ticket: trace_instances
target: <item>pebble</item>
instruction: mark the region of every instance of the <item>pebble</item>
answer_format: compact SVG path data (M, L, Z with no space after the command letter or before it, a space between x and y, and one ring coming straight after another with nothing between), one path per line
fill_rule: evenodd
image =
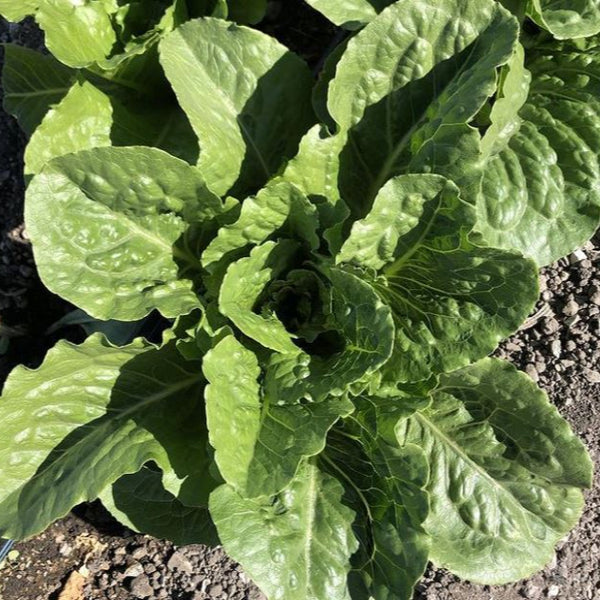
M535 366L533 364L529 363L530 364L527 364L525 368L525 372L535 381L539 381L539 375L537 371Z
M600 372L591 369L586 367L583 371L584 376L592 383L600 383Z
M172 570L178 570L182 572L188 573L192 573L194 569L193 568L192 564L186 556L180 551L175 551L167 563L167 567Z
M591 302L596 305L600 306L600 291L596 291L590 298L590 302Z
M558 596L560 592L560 589L558 585L552 585L548 588L547 597L550 598L554 598Z
M551 343L551 352L556 358L560 357L562 349L560 340L553 340Z
M209 596L213 597L217 597L223 594L223 588L221 584L216 584L211 586L208 590L208 592Z
M128 577L136 577L140 575L144 572L144 568L143 567L140 563L136 562L135 562L126 569L123 575L127 578Z
M540 598L542 593L542 588L538 585L532 582L528 582L523 591L525 598L532 600L536 600Z
M544 320L542 329L545 334L550 335L556 332L560 329L560 325L558 321L553 317L549 317Z
M144 599L149 597L153 595L154 591L146 575L142 574L137 577L132 581L130 589L131 593L135 598Z
M579 310L579 306L577 302L574 301L576 300L569 300L565 306L563 307L562 312L564 315L572 317L573 316L577 314Z

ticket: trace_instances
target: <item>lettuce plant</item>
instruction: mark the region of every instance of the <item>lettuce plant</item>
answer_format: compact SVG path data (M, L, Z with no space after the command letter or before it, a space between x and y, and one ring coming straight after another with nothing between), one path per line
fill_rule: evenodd
M59 342L36 371L19 367L8 377L0 404L4 430L0 448L7 459L0 467L0 535L21 539L39 532L79 502L99 497L114 515L132 528L183 542L221 543L271 599L408 599L429 560L475 582L504 583L529 575L550 560L555 545L575 524L583 507L582 489L590 486L592 465L585 448L534 382L507 363L486 357L526 319L538 296L536 261L484 232L483 204L492 193L536 197L546 179L503 177L509 158L533 171L535 161L523 158L525 122L555 145L541 147L563 174L549 218L553 231L572 232L568 245L585 237L597 222L595 172L582 155L558 158L559 141L571 136L555 118L555 134L536 120L567 108L552 91L561 78L539 76L538 96L528 96L518 20L494 0L400 1L385 8L333 55L313 93L310 72L301 60L265 34L211 17L189 21L165 36L159 44L160 62L201 151L192 164L157 147L103 145L49 158L32 179L27 191L26 220L40 276L47 286L95 318L133 324L156 310L167 320L160 342L137 337L125 345L96 332L80 345ZM552 42L538 52L540 74L570 52ZM573 77L573 103L593 96L590 80ZM579 132L578 114L564 117ZM585 118L598 118L592 103Z

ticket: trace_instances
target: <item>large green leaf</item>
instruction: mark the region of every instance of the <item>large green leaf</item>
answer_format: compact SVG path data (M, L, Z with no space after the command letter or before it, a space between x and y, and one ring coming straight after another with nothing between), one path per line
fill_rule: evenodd
M144 466L140 471L120 477L115 483L105 489L99 496L103 504L117 520L133 530L159 538L167 539L178 545L193 544L204 544L214 546L218 544L218 538L207 507L192 507L184 505L179 499L164 488L160 472Z
M376 424L381 418L376 404L366 397L356 399L357 412L346 420L343 427L336 427L329 436L323 464L345 485L344 502L350 505L358 515L353 528L360 543L360 549L352 558L353 573L350 580L350 589L353 600L410 600L415 585L423 573L427 563L429 550L429 538L422 526L428 512L428 496L425 490L429 472L427 460L422 449L411 444L399 449L394 439L392 446L384 440Z
M424 527L432 537L431 558L436 563L471 581L494 584L520 579L543 567L552 557L554 545L574 526L581 512L583 500L580 488L591 486L591 461L583 445L535 383L508 363L494 359L484 359L478 363L444 377L430 407L398 423L396 432L400 444L417 444L425 450L430 464L429 492L431 500L430 513Z
M203 382L198 363L184 363L172 343L157 350L140 340L124 348L111 347L101 335L93 335L78 347L62 341L49 352L42 366L34 371L18 366L8 377L0 403L0 417L3 423L3 434L0 440L3 455L12 457L0 464L0 536L21 539L36 534L81 502L94 499L109 485L123 474L135 472L147 461L154 461L165 468L173 469L180 479L193 476L198 466L202 467L207 434L203 415L202 388Z
M42 0L0 0L0 15L10 21L19 21L35 12Z
M527 0L527 12L537 24L551 32L556 39L563 39L587 37L600 32L600 2L596 0Z
M329 396L342 396L355 383L365 383L389 358L392 352L395 329L391 311L381 300L372 286L354 274L338 268L325 269L329 282L332 305L327 309L328 317L327 329L308 346L306 352L273 355L268 366L265 381L265 392L274 403L294 403L304 398L318 402Z
M30 49L12 44L5 44L4 49L4 61L2 75L2 83L4 91L3 102L5 110L17 118L21 127L30 136L47 113L51 105L59 103L71 88L75 77L75 72L60 63L50 55L45 55Z
M308 4L325 15L330 20L337 25L350 29L355 29L364 25L374 19L381 10L396 1L394 0L307 0Z
M310 101L311 77L307 66L297 57L273 39L263 33L215 19L207 18L184 24L160 42L161 62L168 78L199 139L201 150L199 164L211 189L221 195L232 189L232 194L240 196L257 191L297 149L301 137L314 119Z
M51 108L31 137L25 153L25 174L37 174L47 162L53 158L82 150L111 145L110 133L113 119L112 108L109 98L88 82L76 82L59 104Z
M222 210L220 200L209 192L199 172L193 167L157 149L133 147L129 148L100 148L54 159L32 181L27 191L26 222L33 243L37 266L42 279L50 289L82 308L89 314L100 319L137 320L157 308L165 317L176 317L200 305L190 281L179 277L182 263L195 260L174 245L188 228L187 224L212 218Z
M66 65L73 67L84 67L104 59L109 56L117 40L116 32L112 25L111 16L106 4L100 0L88 0L84 3L67 0L42 0L36 15L36 20L45 33L45 44L52 54Z
M541 265L549 264L580 246L591 237L600 223L600 84L600 48L591 48L584 52L557 45L534 53L526 65L532 74L530 96L518 115L520 127L503 150L489 160L486 166L482 192L479 198L477 229L488 243L496 247L515 248L532 257Z
M261 398L261 390L258 381L261 372L257 358L251 351L244 348L232 335L224 339L206 354L203 364L203 371L209 383L205 391L207 419L211 443L216 451L215 459L225 480L244 497L252 497L276 494L289 484L294 477L302 458L315 455L323 449L327 432L336 420L352 411L354 406L348 401L337 398L315 404L300 404L279 406L267 398Z
M348 131L349 141L340 159L341 194L357 216L364 216L378 191L390 177L406 172L433 172L443 174L457 183L468 201L475 200L482 172L479 150L480 135L469 123L496 89L497 69L511 57L517 42L518 24L508 12L493 0L446 0L436 2L418 1L398 2L387 8L348 43L347 49L337 66L335 77L329 87L328 109L341 131Z
M402 382L415 381L465 366L491 352L500 340L516 330L532 309L538 294L536 265L516 253L477 246L469 241L468 235L474 221L474 208L461 200L454 185L442 177L433 175L403 175L390 180L381 190L366 218L355 223L340 255L340 260L382 271L372 284L391 308L396 328L393 356L384 367L384 382Z
M292 237L299 240L306 240L313 249L320 243L316 234L318 219L315 208L301 191L287 181L275 179L254 197L247 198L242 203L240 216L234 223L222 227L202 255L202 264L206 267L223 259L230 253L247 246L260 244L276 233L283 234L283 229L287 229L285 237Z
M271 600L350 600L346 582L350 557L358 546L352 532L353 512L341 503L343 488L337 480L321 472L313 464L303 464L290 486L274 498L246 499L240 496L229 486L221 486L211 495L209 508L224 548L244 569Z

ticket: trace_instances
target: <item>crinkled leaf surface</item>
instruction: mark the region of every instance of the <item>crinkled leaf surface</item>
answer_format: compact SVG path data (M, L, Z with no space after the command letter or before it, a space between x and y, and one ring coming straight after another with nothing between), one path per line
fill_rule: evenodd
M382 438L377 423L382 419L375 402L366 397L355 399L358 411L346 419L342 428L337 426L329 436L324 461L330 472L336 475L345 488L344 502L353 508L357 515L353 530L360 543L360 549L352 558L353 573L350 579L351 596L355 600L411 600L414 586L424 572L429 552L429 538L422 526L428 512L428 497L425 488L429 473L428 464L422 449L411 444L399 449L394 439L392 445Z
M113 117L110 99L90 83L85 82L76 82L59 104L50 109L39 126L32 135L25 152L25 174L37 174L47 162L53 158L82 150L112 145L110 135Z
M311 6L322 13L335 24L350 29L356 29L374 19L381 10L396 0L306 0Z
M74 3L70 0L43 0L40 4L36 16L36 20L45 33L45 44L52 54L66 65L73 67L85 67L97 61L101 61L109 56L117 40L117 36L111 20L111 15L106 4L100 0L90 0L84 3Z
M335 77L329 87L328 109L341 131L348 131L349 141L340 159L340 187L343 197L356 216L364 216L378 191L390 177L407 172L436 172L456 182L466 199L474 201L479 186L482 166L479 151L479 133L468 124L496 89L497 76L496 69L510 58L517 42L518 24L508 12L493 0L446 0L435 3L419 0L392 4L352 39L337 66Z
M246 499L238 495L232 487L225 485L218 488L211 495L209 508L224 548L233 559L241 563L244 569L271 600L350 600L346 580L350 565L350 557L358 547L352 531L353 511L341 504L343 489L340 483L311 464L303 464L290 485L275 498Z
M71 88L75 77L75 72L62 64L52 57L30 49L12 44L5 44L4 49L4 61L2 73L2 83L4 92L3 101L5 110L16 117L22 129L30 136L42 120L52 104L58 104Z
M565 39L587 37L600 32L600 2L596 0L527 0L527 12L540 26L550 31L556 39Z
M211 445L216 449L215 460L224 479L244 497L273 495L281 491L293 479L302 458L315 455L323 449L327 432L336 420L352 411L354 406L345 399L335 398L319 403L278 406L262 396L258 378L261 372L257 358L251 351L246 349L232 336L228 336L208 352L203 362L203 371L209 383L205 391L207 418Z
M303 353L273 355L268 366L265 382L265 392L275 403L293 403L305 398L318 402L329 396L342 396L353 383L364 382L386 362L392 353L395 327L389 307L383 303L372 286L355 275L338 268L331 268L326 271L331 289L331 306L330 327L337 335L341 348L326 354L321 350L313 354ZM325 341L318 337L314 342L317 347Z
M157 149L133 147L129 148L100 148L54 159L33 180L28 189L26 207L26 223L33 243L37 266L42 279L50 289L82 308L89 314L100 319L138 320L156 308L166 317L176 317L200 305L190 281L179 277L180 266L173 246L187 229L187 223L212 218L222 210L220 200L209 191L198 171L193 167ZM188 260L188 256L179 256L180 261Z
M473 365L444 377L430 407L398 423L396 432L400 444L416 444L425 450L430 464L430 480L427 488L431 497L430 513L424 527L432 537L431 557L434 562L471 581L496 584L520 579L543 567L552 558L554 546L577 522L584 503L580 488L591 485L591 462L583 445L535 383L508 363L494 359L485 359Z
M515 253L477 246L469 241L468 234L474 220L474 208L461 200L454 185L442 177L433 175L403 175L392 179L382 188L366 218L355 223L340 255L340 260L382 271L372 284L391 309L396 329L393 355L383 368L384 382L404 382L415 381L462 367L492 352L500 340L516 330L532 309L538 295L536 264Z
M279 168L285 158L293 155L303 134L314 120L310 101L311 75L303 61L270 37L258 31L236 26L218 19L207 18L186 23L167 36L160 44L162 66L199 139L201 150L199 164L211 189L221 195L229 191L239 197L257 191Z
M313 249L320 243L316 233L318 226L318 218L315 208L301 191L287 181L274 180L254 197L247 198L242 203L240 216L235 222L220 229L217 235L202 254L202 264L206 267L224 258L227 254L250 245L259 245L276 232L283 233L282 228L287 228L286 236L300 240L305 239Z
M140 471L120 477L117 481L99 495L103 504L119 522L136 531L162 539L167 539L178 545L195 544L218 545L218 537L207 508L185 506L179 499L164 488L161 479L161 473L144 466Z
M49 352L42 366L34 371L18 366L8 377L0 404L0 417L4 425L0 444L4 455L12 457L0 466L0 536L21 539L36 534L81 502L94 499L109 485L122 475L137 471L146 462L152 460L166 468L173 468L181 479L191 476L204 455L207 434L203 414L202 390L203 382L198 363L184 363L172 343L157 350L140 340L123 348L112 348L101 335L93 335L78 347L63 341Z
M479 199L477 228L487 242L494 246L519 249L542 265L548 264L574 250L590 238L600 223L600 103L599 99L600 49L592 48L584 52L558 46L553 49L534 51L526 67L533 73L529 98L519 113L520 127L503 150L488 162Z

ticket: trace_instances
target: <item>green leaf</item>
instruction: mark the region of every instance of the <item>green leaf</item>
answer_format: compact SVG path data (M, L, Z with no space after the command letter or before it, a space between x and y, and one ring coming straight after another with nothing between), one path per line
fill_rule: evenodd
M379 429L379 420L390 420L390 415L379 414L379 402L364 396L354 400L358 410L330 433L323 463L343 482L346 492L343 500L358 514L353 528L360 543L360 549L352 559L353 573L350 580L351 595L354 600L410 600L415 585L422 575L427 564L430 543L422 525L428 513L428 496L425 490L429 473L428 464L422 449L411 444L399 449L395 440L392 445L384 440Z
M319 453L323 449L327 432L338 418L354 410L352 404L344 399L334 399L316 404L302 404L279 406L262 397L258 380L261 372L257 358L251 351L246 349L232 336L228 336L207 353L203 363L203 371L209 383L205 391L207 418L211 445L216 449L215 460L224 479L245 498L277 494L292 481L302 459Z
M51 108L31 137L25 153L25 174L39 173L43 166L53 158L82 150L111 145L110 133L112 124L112 108L109 98L88 82L76 82L59 104Z
M186 23L164 38L160 45L161 61L167 76L198 137L202 149L199 164L211 189L221 196L228 192L239 197L255 192L279 169L285 159L296 152L300 139L314 119L310 102L311 77L307 66L297 57L273 39L265 34L216 19L207 18Z
M267 0L227 0L229 13L228 15L229 19L238 23L249 24L257 24L264 16L267 5Z
M75 72L61 64L53 57L30 49L12 44L5 44L4 49L4 62L2 74L2 83L4 91L3 102L5 110L17 118L22 129L30 136L42 121L51 106L60 102L71 88L75 77Z
M70 0L42 0L36 15L36 20L45 33L45 43L50 52L59 60L70 67L85 67L97 61L101 61L109 56L117 40L116 32L113 28L109 12L103 2L95 0L89 0L84 3L74 3Z
M222 283L219 296L219 307L222 314L227 317L246 335L264 346L277 352L299 354L299 349L292 341L292 337L275 314L258 314L253 311L255 305L268 283L279 278L280 274L290 267L290 258L296 253L297 245L289 239L278 243L271 241L253 249L249 257L243 258L229 266Z
M346 583L350 557L358 547L351 528L354 513L340 502L343 490L340 483L311 464L304 464L290 485L275 498L247 499L240 496L229 486L220 486L211 495L209 508L225 550L235 560L241 563L244 569L271 600L346 600L350 598Z
M551 32L556 39L565 39L586 37L597 34L600 30L600 4L595 0L577 0L568 2L564 0L527 0L527 13L537 24Z
M313 249L319 245L319 239L316 232L319 223L315 208L301 191L287 181L275 179L259 192L256 196L245 199L242 204L240 216L235 222L220 229L217 235L202 254L202 263L205 268L226 257L226 255L249 245L259 245L285 226L288 232L296 235L285 235L300 240L305 239Z
M426 451L430 465L429 491L431 499L430 513L424 527L432 537L431 557L434 562L471 581L490 584L499 584L520 579L542 568L552 558L554 545L577 523L583 504L580 488L591 486L591 461L583 445L534 382L507 363L496 359L484 359L476 364L444 377L430 407L397 424L398 443L419 445Z
M495 1L477 0L467 3L460 0L446 0L434 3L419 1L393 3L351 40L337 67L335 77L329 87L328 109L341 131L348 132L349 141L340 159L340 191L355 215L361 217L365 215L378 191L390 177L407 172L435 172L446 176L460 187L465 198L474 202L482 174L479 145L480 135L468 124L496 90L497 69L509 60L517 43L518 29L516 20Z
M42 0L0 0L0 15L10 21L17 22L22 20L27 16L34 14Z
M396 331L393 355L383 369L385 383L417 381L462 367L490 353L500 340L516 330L533 308L538 294L537 269L535 264L516 253L478 246L469 241L468 235L474 221L474 208L461 200L454 185L438 176L426 175L404 175L392 179L383 187L367 217L355 223L340 257L359 266L381 269L381 275L371 283L392 310Z
M307 0L308 4L323 14L336 25L349 29L357 29L374 19L381 10L396 1L394 0Z
M122 476L111 486L102 491L100 498L103 504L115 518L130 529L162 539L167 539L177 545L196 544L203 544L214 546L218 544L218 537L207 508L185 506L172 494L165 489L161 481L161 472L144 467L136 473Z
M323 270L329 280L331 295L327 333L334 339L331 343L326 335L318 336L304 353L273 355L268 366L265 382L265 392L274 402L290 404L299 401L303 398L318 402L329 396L342 396L353 383L365 383L390 357L394 342L394 325L390 309L379 298L372 286L353 274L337 268Z
M533 53L527 65L533 76L529 98L519 113L520 129L511 137L507 147L489 161L486 167L482 192L479 197L477 229L487 243L497 247L518 249L542 265L549 264L584 244L593 234L600 223L600 134L600 87L596 79L600 76L600 49L592 48L584 52L558 46Z
M179 478L193 477L204 453L207 434L203 416L202 379L198 363L184 363L172 343L157 350L140 340L124 348L112 348L101 335L94 335L78 347L63 341L49 352L42 366L34 371L19 367L12 372L6 382L0 406L4 434L0 440L1 453L12 458L0 465L0 536L21 539L34 535L65 514L76 504L96 498L104 489L122 475L137 471L145 462L152 461L165 468L173 468Z
M187 223L211 219L222 210L221 201L209 192L197 169L157 149L134 147L130 148L100 148L54 159L32 181L27 191L26 218L40 276L48 287L98 319L138 320L157 308L165 317L176 317L200 305L190 281L179 277L180 265L196 260L174 245L188 228Z

